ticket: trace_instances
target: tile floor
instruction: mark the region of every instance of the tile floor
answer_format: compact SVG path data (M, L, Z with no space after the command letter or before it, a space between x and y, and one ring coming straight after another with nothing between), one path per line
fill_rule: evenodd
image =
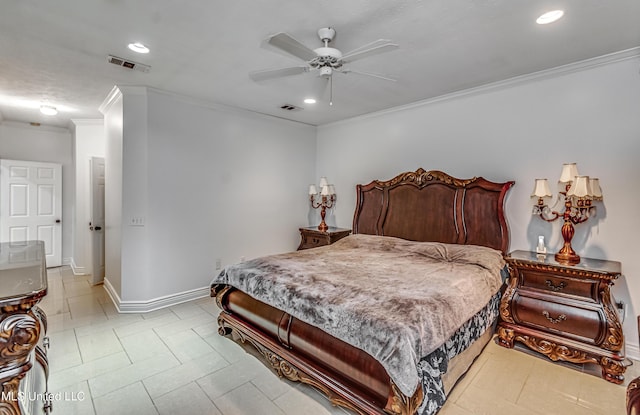
M48 317L51 346L49 350L50 376L50 393L59 393L53 404L54 415L160 414L227 415L345 415L351 412L330 405L328 401L311 387L281 380L233 342L218 335L216 317L219 311L212 299L206 298L146 314L118 314L102 286L91 287L86 277L73 276L68 267L49 269L49 292L41 304ZM449 397L440 415L499 414L519 415L562 414L624 414L625 388L604 381L596 377L519 352L505 349L491 342ZM640 375L638 362L627 370L627 380Z

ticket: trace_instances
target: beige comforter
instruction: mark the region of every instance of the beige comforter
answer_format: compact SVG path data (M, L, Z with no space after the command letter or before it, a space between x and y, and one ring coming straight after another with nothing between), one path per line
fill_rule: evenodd
M264 257L230 266L213 280L213 284L229 284L256 298L369 353L383 365L393 381L405 395L412 396L419 383L417 365L420 359L439 347L466 321L485 306L501 285L500 269L505 265L500 251L478 246L406 241L398 238L364 235L352 235L329 246L302 251Z

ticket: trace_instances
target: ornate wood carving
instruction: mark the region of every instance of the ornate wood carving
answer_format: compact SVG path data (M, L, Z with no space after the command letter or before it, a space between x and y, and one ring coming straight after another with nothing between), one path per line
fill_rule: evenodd
M239 343L244 344L248 343L260 354L256 356L270 367L279 377L283 377L291 381L304 383L314 387L324 394L334 406L342 406L362 415L368 415L368 412L364 412L352 403L334 392L324 384L318 381L312 376L301 370L273 351L242 331L227 322L222 316L218 318L219 332L222 336L227 336ZM411 415L416 412L398 412L397 415ZM399 396L398 399L403 400Z
M0 366L13 369L25 365L29 365L25 370L30 369L29 356L30 352L34 348L38 341L40 333L40 325L32 312L3 315L0 319Z
M627 415L640 415L640 377L635 379L630 382L627 388L626 395Z
M558 344L548 340L537 338L533 336L523 335L516 335L514 340L520 341L536 352L542 353L554 361L562 360L574 363L599 363L596 358L583 351L573 349L561 344Z
M403 415L411 415L416 413L423 400L423 391L421 387L418 387L415 394L411 397L404 395L395 384L391 381L392 392L393 390L393 396L390 400L390 405L388 404L385 410L392 414Z
M500 306L502 321L498 330L501 346L512 347L513 340L521 342L531 349L545 355L552 360L562 360L574 363L593 363L601 366L603 378L617 384L623 382L626 366L624 355L624 337L619 317L611 296L610 287L620 274L620 263L609 261L584 259L588 263L575 266L550 263L544 258L537 258L534 253L515 251L506 258L510 273L510 281ZM545 324L535 318L541 314L552 324Z
M617 352L622 350L624 346L624 336L621 324L614 306L611 301L610 288L609 284L604 284L600 296L603 302L606 320L606 327L607 334L603 343L602 342L602 347L608 350Z
M509 245L509 232L503 209L505 194L515 182L495 183L480 177L474 177L470 179L458 179L440 171L426 171L421 168L413 172L406 172L386 181L377 180L365 185L356 185L357 199L353 223L353 233L359 233L394 236L412 240L465 244L472 244L488 246L506 253ZM435 212L433 206L438 206Z

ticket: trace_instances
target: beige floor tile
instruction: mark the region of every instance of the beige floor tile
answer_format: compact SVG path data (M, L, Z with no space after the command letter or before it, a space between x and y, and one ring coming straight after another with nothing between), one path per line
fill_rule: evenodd
M445 404L438 413L438 415L472 415L473 413L458 406L453 402L447 401Z
M106 315L104 309L100 303L96 300L88 302L87 301L77 302L69 302L69 311L72 318L82 317L94 314L102 315Z
M203 338L209 344L217 351L230 363L234 363L244 359L247 357L247 352L239 345L233 341L225 337L221 336L217 333Z
M209 415L222 415L222 413L217 409L213 403L194 381L171 392L159 397L155 398L154 402L158 411L162 415L188 414Z
M57 414L72 415L95 415L90 389L85 381L56 390L50 389L50 392L54 398L52 403L53 413Z
M117 369L131 364L130 360L124 352L120 352L76 366L50 373L49 384L52 390L61 389Z
M120 341L113 330L105 330L91 334L93 335L78 337L78 343L83 362L88 362L96 359L123 351Z
M102 331L112 331L117 328L143 321L142 317L138 314L119 314L118 316L106 319L103 319L99 322L94 322L89 325L80 326L75 328L76 336L81 337L89 336Z
M288 415L297 415L303 413L306 415L344 415L345 413L341 408L332 405L327 398L321 395L314 389L310 386L306 385L301 385L297 388L292 388L284 394L272 401Z
M621 385L617 385L600 378L593 376L585 376L580 379L580 392L578 398L578 404L587 408L597 413L610 414L625 413L626 409L626 388Z
M470 385L466 390L464 394L459 397L455 404L462 409L466 410L475 415L552 415L547 413L533 411L518 405L510 401L503 399L498 389L494 390L481 389L474 385Z
M143 382L151 397L156 398L208 375L229 365L229 364L221 355L214 351L209 354L182 364L174 368L162 372L147 378Z
M145 330L152 329L173 323L179 321L178 317L172 313L166 313L157 316L151 319L144 319L140 321L122 326L114 329L117 335L122 338L133 335Z
M146 415L157 415L158 412L142 384L138 382L101 397L94 399L96 415L121 415L125 414Z
M224 415L247 415L251 414L270 415L285 415L283 411L265 396L253 385L249 383L246 383L241 386L225 394L214 400L214 404L219 408ZM302 415L304 412L300 412Z
M208 313L201 313L185 319L179 319L169 324L154 328L154 331L162 338L172 336L182 331L191 330L191 328L201 326L205 324L210 324L217 325L217 319Z
M146 330L120 339L122 346L132 362L135 362L157 356L168 356L175 357L171 351L167 346L157 335L152 329Z
M165 337L163 340L168 347L179 360L184 363L185 362L199 357L208 354L213 351L213 348L196 333L192 330L187 330L185 331L181 331L173 335Z
M174 306L168 308L177 315L181 319L187 319L196 316L205 312L206 311L194 303L188 302L190 303L184 303Z
M48 332L50 333L67 330L107 321L106 315L94 314L83 316L73 318L70 313L64 313L62 314L54 315L50 318L48 314Z
M251 356L247 356L247 359L237 362L215 372L196 381L210 399L214 400L231 391L240 386L245 384L266 373L274 375L265 367Z
M116 390L144 379L166 370L180 365L180 362L173 356L157 356L136 362L129 365L89 379L89 384L93 398L105 395Z
M494 393L502 399L514 403L516 402L531 370L536 359L516 351L512 351L512 355L508 358L491 358L486 361L480 370L470 383L470 387L472 386L488 392Z
M48 334L50 341L50 347L47 351L47 354L50 370L56 371L83 364L75 334L73 330L67 330Z
M273 400L283 395L296 387L300 384L289 381L284 378L280 378L272 373L265 373L260 375L251 380L251 381L256 387L270 399Z

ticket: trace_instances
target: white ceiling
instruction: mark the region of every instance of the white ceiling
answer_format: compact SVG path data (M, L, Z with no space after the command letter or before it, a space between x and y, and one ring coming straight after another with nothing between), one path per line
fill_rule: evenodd
M234 106L310 124L318 125L425 99L582 60L640 46L640 1L636 0L475 0L313 0L234 0L230 1L120 0L3 0L0 10L0 118L67 127L69 119L101 118L98 108L114 85L144 85L192 97L203 101ZM333 107L323 101L311 106L302 102L316 84L311 73L257 83L248 78L249 71L291 66L301 63L291 56L260 47L263 38L283 30L312 49L321 46L316 30L328 26L334 27L338 33L332 46L346 52L380 38L391 39L399 45L398 50L352 62L351 69L390 74L399 80L393 82L352 74L334 74ZM108 53L152 66L150 73L132 71L107 63ZM565 18L548 26L536 25L535 20L542 12L564 8ZM34 108L26 108L24 104L47 102L61 110L57 116L47 117ZM148 45L152 51L145 56L129 51L126 44L137 41ZM303 107L302 111L288 112L278 108L285 103Z

